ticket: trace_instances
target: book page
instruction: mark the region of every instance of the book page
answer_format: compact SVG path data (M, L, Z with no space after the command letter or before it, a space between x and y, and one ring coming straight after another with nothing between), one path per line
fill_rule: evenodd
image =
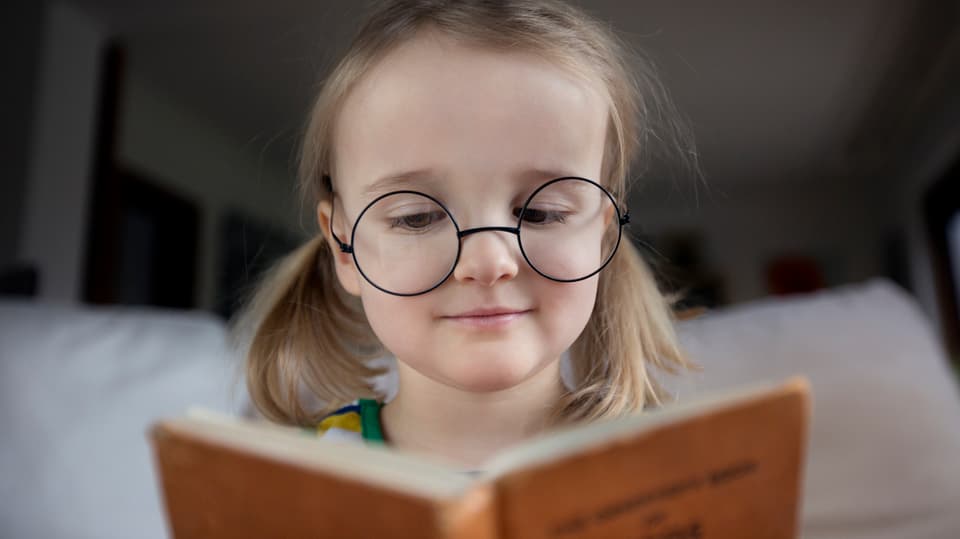
M629 437L662 425L679 422L717 408L733 406L783 393L795 389L806 391L807 383L803 378L795 377L786 381L760 383L705 395L688 401L669 403L662 408L643 412L616 419L600 421L590 424L559 429L500 452L483 466L483 478L493 479L529 465L563 458L584 450L593 445L601 445L620 437Z
M472 482L467 478L421 461L378 448L356 444L325 441L308 432L209 416L202 419L185 418L157 423L151 430L151 441L171 536L232 539L238 537L445 537L461 539L493 539L498 536L493 486L480 484L464 491Z
M796 536L809 411L808 386L804 379L795 379L781 385L724 395L650 414L650 422L637 417L571 430L552 440L546 439L508 456L495 481L503 538L544 539L589 539L599 537L628 537L658 539L733 537L740 539L792 539Z
M332 474L390 487L428 497L443 498L459 495L475 482L472 478L444 464L386 448L361 444L327 441L311 432L300 428L238 418L203 409L190 409L187 417L164 421L158 424L171 431L278 460L288 462L300 467L320 470Z

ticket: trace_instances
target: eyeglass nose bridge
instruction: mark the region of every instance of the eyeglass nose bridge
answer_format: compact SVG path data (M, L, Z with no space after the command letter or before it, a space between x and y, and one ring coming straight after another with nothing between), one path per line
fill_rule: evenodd
M454 265L447 277L454 274L454 268L460 264L463 247L462 240L466 237L477 233L489 231L496 232L504 232L512 234L516 237L519 245L519 235L520 231L519 227L493 226L488 226L484 227L478 227L457 231L458 243L458 250ZM523 258L526 259L525 253ZM529 260L526 261L529 265Z
M460 239L473 234L486 231L497 231L510 233L519 237L519 227L489 226L487 227L478 227L460 231L457 234L459 239Z

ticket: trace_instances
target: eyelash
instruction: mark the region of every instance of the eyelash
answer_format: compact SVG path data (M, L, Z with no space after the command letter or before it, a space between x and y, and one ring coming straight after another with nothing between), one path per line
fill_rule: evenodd
M524 214L525 222L535 225L541 225L555 222L563 224L568 214L567 212L552 210L543 210L528 208ZM542 214L546 217L541 221L534 221L527 219L530 215ZM514 208L513 215L519 219L521 214L522 208Z
M426 230L430 226L437 222L445 218L445 214L439 211L432 212L419 213L392 218L390 221L390 228L400 228L414 232ZM425 225L419 226L413 226L409 224L412 219L423 217L424 216L428 216L431 218L430 222Z

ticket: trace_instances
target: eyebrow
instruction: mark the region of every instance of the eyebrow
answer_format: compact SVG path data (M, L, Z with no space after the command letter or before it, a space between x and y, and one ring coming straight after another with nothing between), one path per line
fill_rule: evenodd
M392 191L410 188L412 184L430 184L436 182L437 177L433 169L420 169L393 174L380 178L365 188L362 194L366 197L372 197Z
M375 181L364 189L363 193L365 197L372 198L396 190L410 189L415 184L431 186L440 179L433 169L426 168L391 174ZM578 175L560 167L523 167L513 176L527 183L532 183L536 180L545 181L558 178Z
M572 176L577 178L579 175L572 172L561 167L526 167L516 176L526 181L538 180L543 181L559 178Z

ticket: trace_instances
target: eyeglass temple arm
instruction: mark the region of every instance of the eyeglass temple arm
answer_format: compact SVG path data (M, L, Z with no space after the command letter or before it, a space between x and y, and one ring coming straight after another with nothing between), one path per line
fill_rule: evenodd
M331 202L331 212L329 224L329 227L331 235L338 245L341 252L350 254L353 253L353 247L343 242L335 233L333 227L333 220L335 209L335 202ZM334 195L331 184L327 183L327 186L331 193L331 199ZM324 177L325 182L329 182L329 176Z
M353 247L343 242L338 238L333 230L332 223L331 221L330 230L331 234L334 239L337 243L341 252L351 254L353 253Z

